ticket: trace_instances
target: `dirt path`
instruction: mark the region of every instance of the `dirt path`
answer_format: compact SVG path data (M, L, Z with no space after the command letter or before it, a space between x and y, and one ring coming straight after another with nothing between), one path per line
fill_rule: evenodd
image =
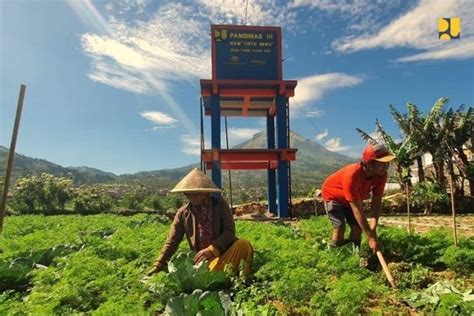
M446 228L451 229L453 224L452 217L448 215L433 215L429 216L419 215L417 216L412 216L411 221L412 229L416 232L425 232L431 229L443 227ZM471 215L461 215L456 218L457 228L457 232L459 236L474 237L474 215L470 214ZM400 215L398 216L382 216L380 219L380 223L385 225L401 227L408 229L408 220L406 215Z

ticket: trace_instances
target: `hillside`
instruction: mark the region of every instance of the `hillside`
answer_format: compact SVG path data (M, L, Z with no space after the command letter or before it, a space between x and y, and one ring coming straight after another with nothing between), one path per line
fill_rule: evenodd
M199 167L199 163L192 164L178 168L139 172L132 174L115 175L115 174L84 166L80 167L63 167L43 159L32 158L16 153L13 178L29 174L39 174L45 172L58 176L71 176L76 185L84 184L116 182L127 183L136 181L159 188L170 188L192 168ZM329 151L322 146L291 131L290 143L291 147L298 148L297 161L291 164L293 187L294 191L303 193L309 189L320 185L326 176L343 165L353 162L355 159L333 152ZM231 175L234 186L234 191L238 194L240 188L245 188L247 193L253 196L261 197L266 186L266 170L249 172L245 171L232 171ZM256 134L250 139L233 147L234 148L266 148L266 132L261 132ZM6 161L8 152L7 148L0 146L0 174L5 174ZM223 171L223 180L224 188L228 188L228 173Z
M115 181L118 177L112 173L105 172L98 169L86 167L64 167L46 160L44 159L32 158L21 154L15 153L14 166L12 174L12 179L11 183L14 183L15 179L22 176L33 174L49 173L58 176L72 177L76 185L98 183L105 183ZM3 176L5 175L8 156L8 148L0 146L0 175Z

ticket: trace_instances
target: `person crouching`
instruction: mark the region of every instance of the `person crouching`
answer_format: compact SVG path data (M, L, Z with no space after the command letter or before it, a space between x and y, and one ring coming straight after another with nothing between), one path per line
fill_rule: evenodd
M253 257L253 249L250 241L236 238L235 225L232 213L228 204L222 197L212 197L211 193L221 191L206 175L197 169L193 169L190 173L183 178L170 192L175 193L181 192L188 198L189 202L178 210L175 216L169 233L159 256L152 267L146 274L151 275L164 269L167 263L176 251L184 236L186 236L190 249L197 252L194 258L196 264L204 260L208 262L210 271L223 271L226 265L230 264L233 271L237 273L242 261L244 266L242 273L246 276L250 276Z

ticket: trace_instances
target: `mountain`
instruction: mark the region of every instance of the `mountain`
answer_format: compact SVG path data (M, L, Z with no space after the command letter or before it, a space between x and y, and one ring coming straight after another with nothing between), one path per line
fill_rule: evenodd
M194 168L200 168L200 163L195 163L182 167L170 169L165 169L150 171L145 171L132 174L124 174L119 176L119 182L130 182L137 181L137 182L161 188L172 188L177 182Z
M64 167L42 159L31 158L20 154L15 154L14 178L28 174L37 174L45 172L58 176L72 176L75 184L118 182L124 183L137 182L160 188L170 188L193 168L199 168L199 163L192 164L178 168L139 172L132 174L115 175L115 174L88 167ZM292 148L297 148L296 161L291 163L292 187L295 192L304 193L310 188L318 187L327 175L346 164L353 163L355 159L333 152L329 151L322 146L292 131L290 137L290 144ZM231 176L234 191L238 192L243 188L248 191L259 191L266 188L266 170L257 170L255 171L232 171ZM266 148L267 141L265 132L259 132L250 139L233 147L237 149ZM6 161L9 149L0 146L0 175L5 173ZM228 172L223 171L223 184L225 191L228 186Z
M355 161L355 159L328 150L319 144L292 131L290 133L290 147L298 149L296 157L297 157L296 161L291 164L296 168L294 169L333 169L333 167L338 167L344 164L350 163ZM266 132L263 131L256 134L249 140L235 146L232 148L240 149L263 148L267 148L267 141Z
M14 159L14 167L13 169L11 183L14 183L15 179L22 176L33 174L49 173L57 176L72 177L76 185L96 183L103 183L115 181L118 177L112 173L108 173L97 169L86 167L64 167L43 159L33 158L16 153ZM0 145L0 176L5 176L9 149Z
M118 176L113 173L103 171L98 169L85 166L81 166L79 167L69 167L67 168L72 174L75 179L82 177L84 183L102 183L114 181L118 179Z
M296 156L296 161L291 163L292 190L295 194L303 195L307 194L309 190L319 187L327 176L342 166L357 161L353 158L329 151L319 144L296 133L291 130L290 137L290 147L298 149ZM250 172L242 171L232 171L231 175L233 187L247 187L262 186L266 187L266 171L254 171ZM237 149L267 148L267 141L266 132L262 131L254 135L251 139L233 147ZM227 177L227 173L223 172L223 183L226 183Z
M319 187L327 176L342 166L357 161L353 158L329 151L317 143L294 132L290 133L290 146L298 149L296 156L297 160L291 163L292 189L296 194L307 194L309 190ZM127 175L121 175L119 179L126 182L135 180L147 184L163 187L171 188L186 174L193 168L199 168L199 162L179 168L143 172ZM266 189L267 174L265 170L239 171L233 170L231 174L233 193L238 195L240 190L245 189L249 195L256 197L263 197L262 188ZM245 149L266 148L267 144L266 132L263 131L256 134L250 139L233 147L235 149ZM224 190L228 190L229 186L229 173L226 171L222 171L222 181Z

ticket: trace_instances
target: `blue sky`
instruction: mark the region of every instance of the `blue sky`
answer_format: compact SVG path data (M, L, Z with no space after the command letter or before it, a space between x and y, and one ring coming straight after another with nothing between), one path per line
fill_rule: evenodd
M65 166L85 165L120 174L182 166L199 160L199 78L210 79L210 24L243 24L245 17L245 1L178 0L174 1L131 0L71 1L1 0L0 5L0 145L9 146L20 82L26 84L27 89L17 152L34 157L43 158ZM474 104L474 5L473 1L371 1L367 0L339 1L320 0L264 1L248 0L247 25L281 26L283 30L283 78L299 80L294 100L290 100L292 129L334 151L357 157L364 145L354 128L373 131L376 117L396 137L399 133L389 114L388 105L392 104L402 111L409 100L426 112L438 97L448 96L452 107ZM231 145L243 141L264 128L263 119L229 118L229 134ZM461 17L461 40L439 41L437 26L439 17ZM206 135L211 127L206 120Z

